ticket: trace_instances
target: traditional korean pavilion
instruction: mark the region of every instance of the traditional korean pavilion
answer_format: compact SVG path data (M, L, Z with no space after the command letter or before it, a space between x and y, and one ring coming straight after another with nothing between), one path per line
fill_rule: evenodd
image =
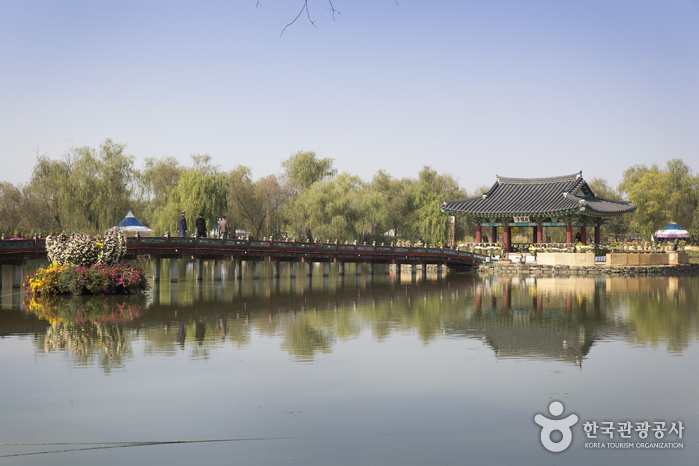
M509 178L496 176L496 182L486 194L460 200L444 201L441 207L443 212L465 215L471 218L477 225L476 243L482 242L482 227L492 227L490 242L497 242L498 227L504 227L503 245L506 250L511 251L511 227L533 227L535 243L543 243L543 227L566 227L566 243L573 243L573 227L579 228L583 242L586 242L586 229L594 226L594 244L600 244L600 225L616 216L635 211L636 207L631 202L612 200L596 196L582 176L582 172L570 175L546 178Z

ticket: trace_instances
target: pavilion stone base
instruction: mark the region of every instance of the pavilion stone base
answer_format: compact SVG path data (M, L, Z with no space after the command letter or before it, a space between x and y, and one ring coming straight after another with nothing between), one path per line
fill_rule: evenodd
M685 264L689 264L689 255L685 252L677 252L663 253L613 253L607 254L606 265L613 266L641 266L658 265Z
M536 262L541 265L552 265L579 266L595 266L595 255L592 253L538 253L537 256Z

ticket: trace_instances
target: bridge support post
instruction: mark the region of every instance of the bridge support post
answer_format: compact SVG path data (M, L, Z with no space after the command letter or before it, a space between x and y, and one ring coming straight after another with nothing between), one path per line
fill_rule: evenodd
M178 286L179 285L175 284L170 286L170 304L177 304L178 298Z
M417 269L417 268L416 264L412 263L411 265L410 263L411 271L411 275L416 275Z
M196 259L195 271L196 277L196 281L202 281L203 279L203 260L201 259Z
M279 278L279 261L273 261L272 264L273 274L273 278Z
M170 261L170 268L171 282L178 282L178 265L179 260L175 258L171 258Z
M398 263L396 263L395 266L395 273L397 278L400 279L402 270L402 264Z
M254 263L253 279L259 279L260 275L260 261L255 260Z
M338 265L338 273L340 276L344 276L345 272L345 263L343 262L339 262Z
M290 278L296 278L296 272L297 262L294 261L290 263Z
M21 288L22 284L22 266L20 265L13 265L12 268L12 289Z
M214 281L221 281L222 279L222 272L221 261L219 260L215 260L214 263Z
M427 265L428 264L425 263L421 264L421 276L423 280L426 279L427 275Z
M323 277L329 277L329 262L324 262L323 265Z
M368 266L368 274L370 275L374 275L374 265L373 263L369 263Z
M306 262L306 275L307 277L311 277L313 273L313 263L311 262Z
M437 265L437 274L441 277L443 273L443 263L442 265L441 263Z
M154 282L160 282L161 270L161 259L159 258L153 258L152 260L153 272L153 278Z
M389 275L390 271L390 264L386 263L388 264L384 264L384 273L385 275Z
M236 279L238 280L242 278L242 261L238 259L234 260L234 274Z
M151 302L156 305L160 304L160 284L159 279L158 281L154 281L153 285L151 289Z
M357 262L356 264L355 262L355 273L357 276L361 275L362 269L362 264L361 262Z

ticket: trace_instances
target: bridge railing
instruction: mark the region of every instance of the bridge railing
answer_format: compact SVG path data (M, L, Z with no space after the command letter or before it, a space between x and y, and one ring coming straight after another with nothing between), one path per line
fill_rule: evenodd
M340 256L344 254L355 254L360 257L367 255L386 258L392 256L397 258L403 256L407 259L422 259L429 258L448 261L472 260L483 261L485 257L471 252L441 247L384 245L330 242L307 242L269 239L259 240L247 238L205 238L172 236L154 237L137 235L126 239L127 253L139 255L158 250L163 251L175 248L183 254L197 253L224 254L228 252L242 251L255 252L273 251L279 253L310 254L320 257L325 254ZM0 262L4 256L8 264L10 259L25 258L38 258L46 256L45 239L35 237L34 239L0 240Z
M138 249L144 246L155 246L165 244L174 244L193 247L199 249L227 247L226 249L237 250L270 251L304 253L333 253L337 254L348 253L353 254L392 255L425 256L430 257L443 256L447 259L475 259L482 260L479 255L471 252L441 247L385 245L331 242L305 242L293 240L259 240L247 238L224 239L220 238L175 237L171 236L159 237L142 237L137 236L127 238L127 247Z

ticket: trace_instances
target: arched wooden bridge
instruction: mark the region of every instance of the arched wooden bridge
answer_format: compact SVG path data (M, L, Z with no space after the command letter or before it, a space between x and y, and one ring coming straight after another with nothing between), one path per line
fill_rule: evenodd
M154 280L160 280L160 259L175 259L190 258L198 261L207 260L232 260L236 262L236 277L240 278L240 261L255 262L255 276L259 276L258 269L260 260L272 262L275 276L278 276L278 262L290 262L292 266L291 276L295 276L295 264L324 263L324 275L330 263L337 262L343 275L345 263L376 264L394 264L399 274L401 265L410 265L414 274L416 266L436 265L440 270L442 266L458 268L480 265L485 260L486 256L440 247L424 247L308 242L272 240L226 239L187 237L146 237L136 236L127 238L127 248L125 259L147 257L154 260ZM46 258L45 239L36 238L28 240L0 240L0 265L20 265L31 259ZM171 270L177 280L176 261L172 260ZM13 278L13 287L18 285Z

